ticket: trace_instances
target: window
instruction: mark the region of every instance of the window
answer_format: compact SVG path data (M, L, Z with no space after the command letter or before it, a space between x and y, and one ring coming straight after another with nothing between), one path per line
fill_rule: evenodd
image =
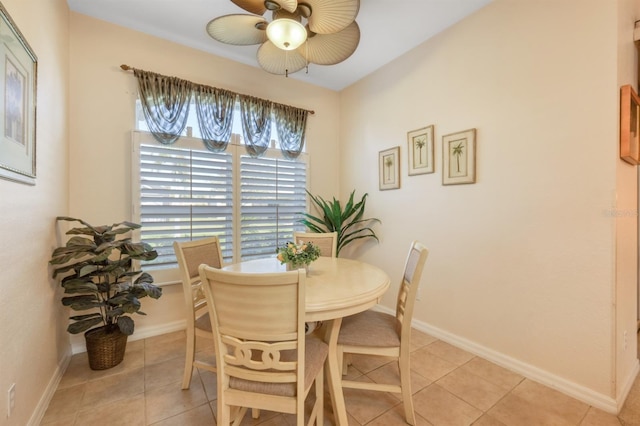
M292 239L293 231L303 231L304 227L297 223L299 213L306 210L306 165L302 163L267 157L253 158L243 154L240 158L241 208L240 238L241 242L241 259L246 260L274 255L277 247Z
M291 239L294 230L304 230L304 226L298 223L300 213L306 210L307 156L303 154L295 161L284 159L278 149L269 149L264 157L252 158L247 155L238 135L234 135L226 151L217 153L206 150L200 139L183 137L172 146L160 145L148 132L133 132L132 183L134 220L142 225L140 238L154 247L160 253L156 260L142 263L145 270L151 271L177 267L172 245L175 240L185 241L215 235L219 237L225 263L275 255L276 247Z

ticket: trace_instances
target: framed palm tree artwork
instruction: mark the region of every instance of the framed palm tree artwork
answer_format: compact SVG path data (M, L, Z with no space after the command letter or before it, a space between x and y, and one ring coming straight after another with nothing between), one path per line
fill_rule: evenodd
M431 173L434 173L434 126L431 125L426 127L408 132L407 134L408 150L408 176Z
M466 184L475 183L476 177L476 128L446 135L443 136L443 185Z
M400 147L398 146L379 152L379 190L383 190L396 189L400 188L400 166L399 162L400 154Z

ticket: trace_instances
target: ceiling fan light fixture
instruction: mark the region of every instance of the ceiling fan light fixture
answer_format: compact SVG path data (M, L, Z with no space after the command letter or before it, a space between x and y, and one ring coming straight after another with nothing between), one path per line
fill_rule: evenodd
M311 64L326 65L334 65L344 61L354 53L360 41L360 29L355 19L359 12L360 0L230 0L235 4L251 14L233 14L218 17L209 22L206 29L210 36L220 42L233 45L245 45L260 44L257 53L258 64L267 72L278 75L288 75L306 68ZM271 20L261 16L267 12L271 14Z
M281 18L273 21L267 26L266 33L269 40L280 49L285 50L293 50L297 48L305 42L307 37L307 30L301 23L293 19L285 18Z

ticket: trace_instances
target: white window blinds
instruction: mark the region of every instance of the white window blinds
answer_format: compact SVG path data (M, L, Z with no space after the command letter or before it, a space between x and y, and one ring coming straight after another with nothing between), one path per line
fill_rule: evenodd
M265 157L252 158L245 154L243 146L229 145L226 152L212 152L202 149L200 139L182 137L175 145L168 146L157 144L147 132L134 132L133 161L133 220L142 225L140 238L158 251L158 258L142 265L148 270L177 267L172 245L174 241L187 241L214 235L219 237L225 263L256 258L274 256L276 248L291 239L294 230L304 230L304 226L298 223L300 213L306 211L307 158L304 154L295 161L283 159L279 150L270 150Z
M275 256L275 251L277 247L292 240L292 235L294 230L304 231L304 226L296 222L302 217L298 215L306 210L306 164L274 158L253 158L243 154L241 161L241 260L270 256Z

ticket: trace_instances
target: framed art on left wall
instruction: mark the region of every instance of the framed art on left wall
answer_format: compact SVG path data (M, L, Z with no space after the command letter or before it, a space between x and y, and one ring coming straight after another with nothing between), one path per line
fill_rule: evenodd
M11 18L4 6L0 2L0 178L7 179L27 184L34 185L36 177L36 104L37 59L30 46Z

